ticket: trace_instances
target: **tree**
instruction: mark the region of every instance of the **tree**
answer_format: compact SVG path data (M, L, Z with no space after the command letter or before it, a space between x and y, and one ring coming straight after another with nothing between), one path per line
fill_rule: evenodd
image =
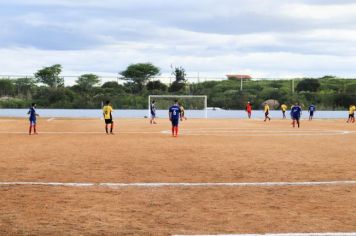
M99 76L98 76L94 74L83 74L85 75L81 75L76 81L76 82L81 90L82 91L89 91L96 85L100 83L100 81Z
M8 79L0 79L0 96L12 96L14 92L14 88L15 88L12 80Z
M127 67L127 69L119 73L125 78L122 79L129 81L129 84L128 82L130 88L135 88L131 91L136 93L141 92L148 81L151 78L159 74L160 73L160 69L150 63L139 63L137 64L131 64L131 65Z
M304 79L297 84L296 91L300 92L302 91L317 92L320 87L320 82L316 79Z
M175 80L171 85L169 89L170 92L176 92L180 91L185 87L186 83L186 76L185 69L182 67L175 67L175 69L173 73L171 73L175 76Z
M115 81L107 81L109 82L105 82L101 87L102 88L109 88L114 89L119 88L122 86L120 85Z
M35 78L38 80L36 81L47 85L52 88L63 87L64 87L64 79L60 77L59 76L62 70L62 66L59 64L55 64L55 65L48 67L44 67L43 69L39 70L35 73Z
M146 89L151 91L154 90L166 91L167 89L167 85L166 85L158 80L154 80L156 81L151 81L147 83L146 87L148 88Z
M17 92L17 94L23 96L30 97L32 91L35 85L35 82L33 78L30 78L26 77L24 78L20 78L16 79L14 83L15 83L16 88Z

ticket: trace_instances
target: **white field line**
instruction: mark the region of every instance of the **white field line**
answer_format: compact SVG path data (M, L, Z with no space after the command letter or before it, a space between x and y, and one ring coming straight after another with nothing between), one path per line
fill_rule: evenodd
M48 119L47 118L47 122L50 122L56 119L53 117Z
M89 132L87 131L54 131L56 132L48 131L40 131L39 134L89 134L87 135L94 134L105 134L105 131L100 132L98 131ZM162 133L158 131L154 132L146 131L148 132L142 131L117 131L117 134L158 134ZM28 134L28 132L18 131L0 131L0 134Z
M340 135L351 134L356 133L355 131L331 130L301 130L297 129L291 130L181 130L179 135L186 135L195 136L200 135L229 136L248 136L252 137L256 136L317 136L336 135ZM169 130L165 130L160 132L163 134L169 134L172 132Z
M337 232L339 233L281 233L275 234L271 233L261 234L207 234L201 235L203 234L191 235L171 235L174 236L356 236L356 232L346 233L341 233Z
M237 182L233 183L93 183L89 182L85 183L55 182L0 182L0 186L55 186L78 187L112 187L121 188L130 187L151 188L174 187L272 187L295 186L328 186L332 185L336 186L341 185L356 185L356 180L348 180L344 181L331 181L309 182L251 182L241 183Z

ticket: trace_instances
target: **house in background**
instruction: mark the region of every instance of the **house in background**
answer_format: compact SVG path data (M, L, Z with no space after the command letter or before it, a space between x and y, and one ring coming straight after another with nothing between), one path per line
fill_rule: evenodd
M230 74L226 75L229 80L242 80L240 79L245 80L250 80L253 78L249 75L235 74Z

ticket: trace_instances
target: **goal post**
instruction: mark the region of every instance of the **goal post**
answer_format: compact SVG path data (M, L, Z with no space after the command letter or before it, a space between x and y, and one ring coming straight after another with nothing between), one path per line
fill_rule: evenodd
M156 109L159 110L168 110L169 108L173 103L176 98L180 104L182 104L185 109L189 111L189 110L202 111L201 116L204 118L208 118L207 100L207 96L205 95L149 95L148 98L148 118L150 115L150 111L151 103L154 99L155 101Z

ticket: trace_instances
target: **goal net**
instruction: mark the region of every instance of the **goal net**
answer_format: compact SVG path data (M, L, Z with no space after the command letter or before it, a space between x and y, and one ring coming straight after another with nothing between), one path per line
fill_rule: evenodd
M179 104L183 106L185 110L185 116L193 118L207 118L207 95L149 95L148 100L148 113L150 117L150 112L151 102L155 100L155 106L158 114L156 115L159 117L168 117L168 111L169 107L173 105L176 99L179 103Z

